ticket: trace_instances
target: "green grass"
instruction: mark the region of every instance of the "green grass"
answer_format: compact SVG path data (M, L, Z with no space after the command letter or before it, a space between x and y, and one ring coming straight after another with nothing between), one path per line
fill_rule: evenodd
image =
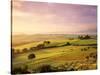
M76 44L83 44L81 45L90 44L97 44L97 41L92 39L88 40L77 40L71 43Z
M45 63L49 64L53 64L53 66L56 66L60 64L64 64L65 62L72 61L81 61L86 58L84 57L87 56L89 53L97 51L93 48L90 48L88 51L84 52L81 51L82 48L86 48L89 46L78 46L80 47L74 46L64 46L66 47L55 48L49 49L45 49L37 51L34 51L33 53L35 53L36 57L35 59L29 60L28 60L27 56L31 53L32 53L32 52L27 53L21 54L14 59L13 60L13 66L15 67L19 65L20 66L27 64L28 64L30 68L32 68L37 65L38 65L47 64Z
M52 43L48 45L51 46L55 46L53 45L57 46L55 45L61 45L67 42L70 42L72 44L83 44L81 45L88 44L96 44L98 42L95 40L82 40L76 39L72 40L66 39L67 40L63 39L65 40L48 40ZM21 50L25 48L29 49L31 47L35 47L39 44L43 43L43 41L39 41L41 42L35 42L31 43L18 46L13 47L16 49L20 49Z
M87 57L90 53L95 52L97 52L96 48L93 48L93 46L73 46L74 45L67 46L60 46L62 45L66 43L66 42L70 42L72 44L86 45L89 44L97 44L97 41L93 39L89 40L81 40L77 39L71 40L67 39L64 39L60 40L49 40L50 42L51 43L45 46L58 46L60 47L51 48L36 50L30 52L19 54L14 58L13 59L12 63L13 67L12 65L13 68L18 67L25 66L23 65L28 65L28 68L32 70L33 69L35 69L40 66L44 64L49 64L56 67L56 66L63 65L67 63L74 62L78 62L76 61L83 63L87 63L86 60L86 55ZM18 46L13 47L16 49L18 49L22 50L23 48L27 48L29 49L31 47L35 47L39 44L41 44L44 42L42 41L38 42L34 42ZM31 60L28 59L28 55L32 53L34 53L36 56L37 57ZM81 51L83 48L84 50L84 48L88 50L86 51ZM96 65L96 64L97 63L93 64ZM94 68L96 67L95 65ZM87 48L89 47L89 49Z

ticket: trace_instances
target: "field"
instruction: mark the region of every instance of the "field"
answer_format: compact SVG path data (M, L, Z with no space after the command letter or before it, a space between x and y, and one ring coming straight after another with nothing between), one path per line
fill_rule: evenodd
M48 72L52 72L65 71L69 71L86 70L93 70L97 68L97 43L96 36L94 36L92 35L93 38L89 39L80 39L79 40L78 35L65 35L61 34L63 35L58 35L54 34L56 35L30 35L32 36L30 40L28 38L24 38L22 39L18 38L19 41L16 42L15 42L13 37L13 42L14 40L12 47L14 51L12 53L12 72L15 73L31 73ZM36 56L33 58L29 59L28 57L30 54L34 54ZM21 40L28 40L27 42L25 41L20 41ZM31 37L29 36L28 36L27 37ZM23 36L25 37L27 36ZM33 40L32 38L33 36ZM26 52L25 50L26 48Z

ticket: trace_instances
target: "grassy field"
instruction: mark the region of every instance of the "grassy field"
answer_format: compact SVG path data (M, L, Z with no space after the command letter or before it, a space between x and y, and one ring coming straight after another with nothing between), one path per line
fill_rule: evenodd
M81 70L96 69L97 65L95 55L94 58L91 56L90 57L91 52L93 55L93 53L97 53L97 45L96 47L97 42L96 39L81 40L76 38L75 39L71 39L71 40L68 38L64 39L66 38L60 38L58 37L59 39L47 39L51 42L45 46L51 47L54 46L56 47L50 48L45 48L37 50L30 51L22 53L16 54L12 61L12 66L13 70L15 68L22 67L26 65L28 66L28 70L29 70L33 73L44 72L46 71L40 71L40 67L44 65L49 65L49 71L47 67L46 72L47 72L51 71L49 72L56 71L68 71ZM30 49L28 48L32 47L36 47L38 44L42 44L44 40L41 41L29 42L31 43L29 43L16 46L13 47L16 51L17 49L22 50L24 48ZM34 53L36 57L33 59L28 59L28 55ZM65 45L66 42L68 42L72 45ZM53 70L50 69L53 68ZM57 38L57 36L55 37Z

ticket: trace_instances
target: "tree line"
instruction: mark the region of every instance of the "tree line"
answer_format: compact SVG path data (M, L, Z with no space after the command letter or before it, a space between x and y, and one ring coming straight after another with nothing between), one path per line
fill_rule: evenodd
M78 39L82 39L80 40L85 39L90 39L92 38L88 35L86 35L82 36L84 35L80 35L79 34Z
M44 49L49 48L53 48L57 47L68 46L72 44L69 42L67 42L60 46L54 45L50 46L46 46L48 45L52 42L48 41L44 41L43 43L39 44L35 47L32 47L28 48L30 49L26 48L21 49L23 50L17 49L12 48L12 55L14 58L14 55L24 53L36 50Z

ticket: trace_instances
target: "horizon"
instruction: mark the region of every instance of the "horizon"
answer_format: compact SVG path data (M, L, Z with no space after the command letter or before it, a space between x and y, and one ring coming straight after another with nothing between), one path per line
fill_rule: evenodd
M96 35L98 34L89 34L83 33L73 34L75 33L71 34L69 34L65 33L67 34L63 33L65 34L61 33L62 34L58 33L60 34L51 34L47 33L49 34L44 34L40 33L40 34L39 33L35 34L27 34L22 33L18 34L12 34L12 36L16 36L19 35L17 36L22 35Z

